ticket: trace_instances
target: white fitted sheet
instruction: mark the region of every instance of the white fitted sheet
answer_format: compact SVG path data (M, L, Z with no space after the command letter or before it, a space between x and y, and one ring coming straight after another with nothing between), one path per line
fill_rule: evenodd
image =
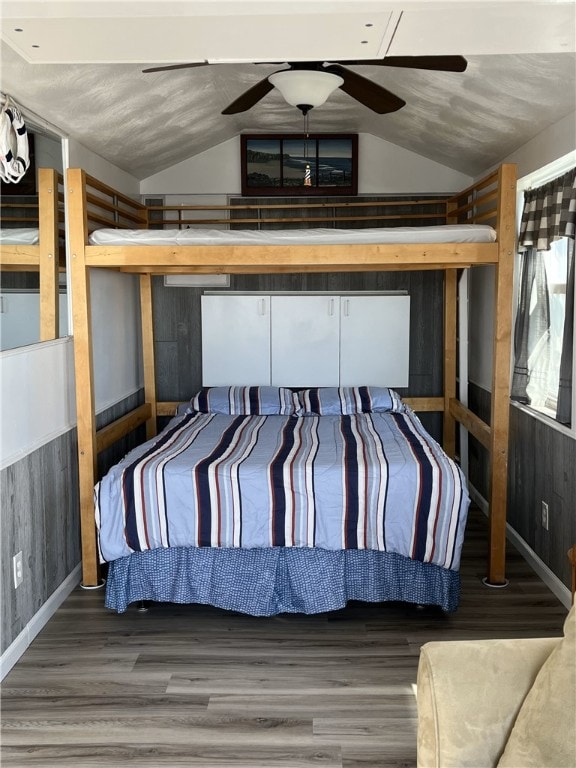
M272 245L320 244L437 243L465 243L494 242L496 238L495 230L487 225L468 224L419 227L373 228L359 229L330 229L326 228L279 230L241 230L237 231L204 229L160 230L100 229L91 233L89 243L96 245Z
M39 228L5 228L0 230L0 244L21 245L36 245L39 241Z

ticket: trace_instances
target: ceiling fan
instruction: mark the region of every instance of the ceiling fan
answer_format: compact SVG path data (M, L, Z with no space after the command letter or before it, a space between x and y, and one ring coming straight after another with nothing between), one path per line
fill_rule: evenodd
M280 70L266 77L246 91L221 112L225 115L237 114L249 110L276 86L287 101L300 109L304 115L312 108L323 103L335 89L339 88L365 106L379 114L391 113L402 108L406 102L380 85L341 65L358 66L381 66L420 69L449 72L464 72L468 62L461 56L447 55L443 56L392 56L374 60L348 60L340 62L295 62L287 64L288 68ZM144 73L164 71L213 65L210 61L154 67L143 70Z

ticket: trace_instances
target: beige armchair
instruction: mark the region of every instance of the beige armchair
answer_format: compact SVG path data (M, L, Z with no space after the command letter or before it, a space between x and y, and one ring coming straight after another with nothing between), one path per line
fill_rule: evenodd
M422 646L418 672L418 768L576 768L576 615L574 606L566 619L563 638L431 642Z

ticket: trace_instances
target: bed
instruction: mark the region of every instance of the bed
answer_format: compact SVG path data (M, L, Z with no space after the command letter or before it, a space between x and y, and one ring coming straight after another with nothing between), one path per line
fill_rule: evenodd
M133 601L149 601L208 604L253 615L271 615L290 612L315 613L343 608L349 600L380 601L391 600L436 605L449 612L457 608L459 596L459 563L469 501L462 473L392 389L371 387L311 388L295 394L289 389L272 387L218 387L202 389L158 436L135 449L109 471L96 487L95 496L100 559L109 565L105 605L122 613Z
M332 231L328 242L311 230L273 239L263 232L247 235L229 229L206 242L205 230L196 242L183 242L182 237L196 237L186 229L194 220L181 217L173 232L151 230L150 223L158 211L125 196L79 169L68 170L67 213L72 251L71 280L73 299L79 454L79 470L84 586L100 584L99 550L94 521L94 487L98 480L95 469L98 454L144 423L148 440L155 437L157 416L172 416L178 403L157 401L152 312L152 275L203 273L255 274L354 271L372 272L388 270L442 270L444 277L444 317L443 392L418 397L404 396L404 403L414 412L436 411L442 413L444 453L452 459L456 453L456 424L460 424L489 451L491 472L487 582L497 585L505 584L505 545L510 343L511 333L516 174L515 166L506 163L470 187L442 201L443 221L430 213L431 228L419 233L417 241L406 241L407 232L396 233L396 240L386 242L390 228L371 234L372 242L362 242L360 232L353 230L346 243L339 239L340 233ZM144 375L144 404L108 425L97 430L94 411L93 372L89 302L90 270L95 266L139 275L141 304ZM457 288L459 272L467 268L492 266L495 276L492 426L480 420L457 395ZM112 572L127 567L137 559L148 559L149 551L129 553L112 561ZM435 229L458 228L467 233L448 243ZM346 207L344 219L349 221L351 207L369 205L360 201L353 203L335 203ZM474 228L483 231L483 242L471 242L469 235ZM416 561L422 567L436 571L438 564ZM194 551L204 558L212 548L200 547ZM418 218L428 218L420 215L426 201L418 200ZM316 221L316 215L303 215L302 222ZM238 205L219 206L230 214ZM407 200L398 201L398 210L406 210ZM281 548L290 554L306 548ZM159 547L159 557L173 557ZM210 221L196 219L204 228ZM287 219L269 218L276 223ZM277 200L270 207L279 208Z
M183 229L157 230L111 229L105 228L96 230L90 235L89 242L93 245L172 245L183 246L192 245L227 246L234 245L255 246L286 245L397 244L438 243L488 243L496 241L496 232L490 225L474 224L436 225L425 227L405 227L348 229L344 228L327 228L272 230L247 230Z
M58 277L63 254L61 243L63 239L60 229L60 218L64 206L63 179L56 170L48 168L38 168L38 183L37 226L31 227L0 228L0 263L3 271L33 271L39 273L40 311L39 339L43 341L59 338L59 284Z

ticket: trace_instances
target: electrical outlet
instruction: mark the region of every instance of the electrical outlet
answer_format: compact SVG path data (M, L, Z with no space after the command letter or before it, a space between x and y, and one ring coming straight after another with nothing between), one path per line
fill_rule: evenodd
M548 503L542 500L541 505L541 514L542 526L545 530L549 530L549 510Z
M14 587L16 588L22 583L23 579L23 568L22 553L21 551L13 557L13 571Z

